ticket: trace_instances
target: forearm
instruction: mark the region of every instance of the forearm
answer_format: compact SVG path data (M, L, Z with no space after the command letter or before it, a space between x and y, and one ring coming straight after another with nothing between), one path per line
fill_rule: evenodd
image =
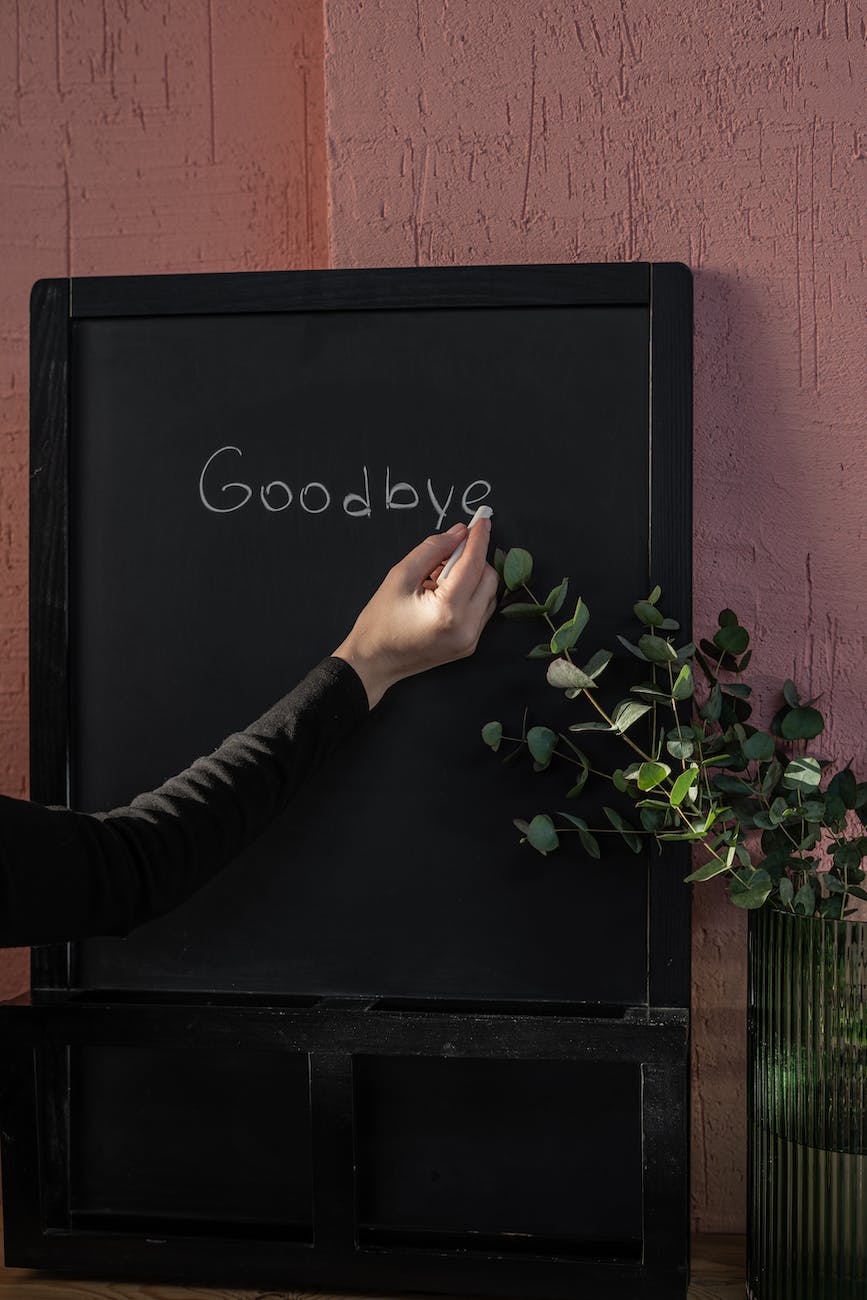
M121 935L180 904L246 847L286 806L297 788L368 714L363 684L352 667L330 656L314 667L293 690L242 732L229 736L218 749L153 791L137 796L128 806L105 813L88 814L11 800L0 800L0 946L61 941L100 935Z

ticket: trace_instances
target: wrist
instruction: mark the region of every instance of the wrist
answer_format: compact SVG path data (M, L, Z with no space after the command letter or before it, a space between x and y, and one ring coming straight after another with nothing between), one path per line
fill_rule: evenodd
M341 658L351 666L360 678L367 694L370 711L378 704L384 694L397 679L384 671L381 659L366 653L357 642L348 637L332 652L332 656Z

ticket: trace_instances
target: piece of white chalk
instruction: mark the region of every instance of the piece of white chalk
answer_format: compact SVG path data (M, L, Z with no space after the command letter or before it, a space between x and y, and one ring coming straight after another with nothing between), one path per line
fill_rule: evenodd
M437 579L437 584L447 576L465 549L467 538L465 537L447 560ZM481 505L477 510L468 524L468 530L481 520L492 518L493 510L489 506Z

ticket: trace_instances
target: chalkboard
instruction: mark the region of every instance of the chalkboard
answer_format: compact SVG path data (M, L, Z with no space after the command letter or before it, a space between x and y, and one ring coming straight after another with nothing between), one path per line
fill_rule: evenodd
M346 301L334 301L333 273L260 277L258 310L249 302L251 277L194 277L155 279L73 282L68 499L70 795L73 805L92 811L117 806L166 779L264 711L339 643L389 567L427 534L469 517L482 500L496 509L492 545L532 549L542 594L566 575L592 611L584 645L616 647L617 632L631 633L631 604L662 580L669 611L687 615L688 592L651 568L651 524L689 546L688 499L672 518L651 520L650 315L647 267L614 267L604 294L599 267L479 268L417 276L410 272L345 273ZM564 762L536 775L527 760L505 765L480 742L482 724L499 717L514 735L523 719L564 726L562 697L545 684L544 666L525 658L538 629L494 615L474 657L399 683L254 846L181 908L124 938L78 944L71 967L79 987L270 991L314 994L569 1000L633 1005L648 1001L649 857L634 858L616 837L607 837L604 869L571 846L544 859L520 841L511 819L562 806L570 770ZM586 794L591 811L611 799L601 783ZM623 688L614 665L603 692L613 700Z
M473 656L397 684L255 844L184 905L129 935L33 950L33 995L0 1010L4 1042L2 1154L7 1262L27 1266L189 1281L565 1298L582 1286L621 1300L682 1300L688 1274L689 849L635 856L612 834L599 864L569 845L545 858L520 841L512 819L562 808L573 776L565 763L536 774L526 754L507 765L481 742L483 723L566 725L571 717L529 652L539 630L493 615ZM31 320L31 793L36 800L98 810L124 805L258 717L340 643L388 569L419 541L490 502L495 512L492 545L530 549L541 596L567 576L592 613L581 644L590 652L634 633L631 605L658 582L687 642L691 615L691 277L683 265L638 263L45 280L34 287ZM625 693L631 664L619 656L606 672L601 697L610 705ZM593 780L580 804L595 825L611 788ZM592 752L609 764L621 751L606 737Z

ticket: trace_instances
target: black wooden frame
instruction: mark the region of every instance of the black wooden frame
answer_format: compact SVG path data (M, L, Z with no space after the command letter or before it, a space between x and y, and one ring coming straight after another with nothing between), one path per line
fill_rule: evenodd
M32 996L0 1007L2 1147L7 1256L10 1263L120 1276L162 1276L195 1281L427 1289L493 1295L566 1297L581 1283L603 1283L610 1297L683 1297L688 1275L688 1104L690 953L690 898L681 881L689 869L689 848L677 844L649 874L647 1005L628 1010L569 1006L454 1006L435 1000L426 1006L388 1001L172 995L125 997L122 1018L113 995L76 989L73 945L54 945L32 951ZM639 305L649 309L650 450L648 580L664 586L667 609L689 635L691 609L692 276L680 262L353 270L39 281L31 297L31 794L39 803L66 804L69 788L68 571L68 470L72 323L77 319L120 316L362 309ZM360 1054L483 1056L502 1059L625 1060L641 1064L644 1132L644 1243L641 1261L594 1261L551 1248L520 1256L501 1247L473 1250L360 1240L352 1184L352 1058ZM240 1044L309 1053L314 1154L314 1228L311 1242L227 1240L223 1232L196 1239L146 1231L103 1231L69 1221L69 1048L94 1043L195 1046Z

